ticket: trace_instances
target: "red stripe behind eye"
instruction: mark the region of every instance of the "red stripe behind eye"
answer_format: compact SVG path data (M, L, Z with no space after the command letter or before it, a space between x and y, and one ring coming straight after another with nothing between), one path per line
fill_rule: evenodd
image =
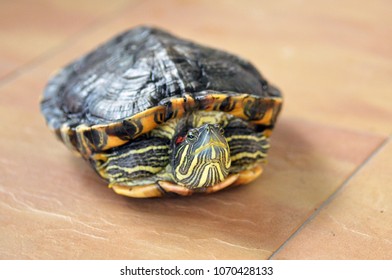
M185 139L185 137L183 136L178 136L175 141L176 144L178 144L182 143Z

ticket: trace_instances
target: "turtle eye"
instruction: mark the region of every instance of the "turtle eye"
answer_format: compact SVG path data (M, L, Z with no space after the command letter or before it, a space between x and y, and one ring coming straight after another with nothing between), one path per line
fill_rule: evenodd
M197 131L193 130L191 130L187 133L187 137L186 138L191 141L192 141L196 140L197 136L198 136Z

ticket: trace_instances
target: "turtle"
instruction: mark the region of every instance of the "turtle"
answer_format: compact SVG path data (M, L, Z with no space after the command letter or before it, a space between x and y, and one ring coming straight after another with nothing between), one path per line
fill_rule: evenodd
M42 113L48 126L64 144L86 160L117 194L138 198L159 197L172 194L186 196L196 193L212 193L230 186L246 184L257 178L262 172L262 165L266 160L270 137L283 103L282 95L279 89L268 82L250 62L233 54L177 37L166 30L149 26L138 26L122 32L85 55L67 65L52 76L46 85L40 105Z

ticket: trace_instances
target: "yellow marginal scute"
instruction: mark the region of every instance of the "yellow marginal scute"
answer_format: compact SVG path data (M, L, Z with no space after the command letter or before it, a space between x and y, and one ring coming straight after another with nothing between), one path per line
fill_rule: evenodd
M80 151L83 156L88 157L93 151L89 150L94 148L94 144L85 139L83 132L88 129L96 131L106 137L106 145L99 150L105 150L125 144L130 139L122 139L115 135L111 135L107 132L116 130L116 126L122 127L124 122L141 123L142 130L136 132L133 138L137 137L150 131L160 125L156 120L163 121L167 113L167 106L161 105L146 110L129 118L109 124L101 124L90 126L82 124L76 128L78 144L85 150ZM248 120L248 118L244 113L244 104L245 100L253 102L258 98L245 94L239 94L231 97L230 109L227 113L251 122L257 124L271 125L273 121L273 117L281 106L282 99L277 97L264 97L261 102L271 104L261 119L257 120ZM196 102L189 94L182 97L170 99L171 107L171 118L181 118L185 112L196 108ZM209 111L216 110L228 96L226 94L215 93L207 94L199 98L199 102L203 105L203 110Z

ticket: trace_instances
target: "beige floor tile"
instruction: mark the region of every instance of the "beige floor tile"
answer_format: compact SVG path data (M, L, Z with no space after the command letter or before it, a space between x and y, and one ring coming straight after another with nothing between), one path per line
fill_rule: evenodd
M391 138L377 153L348 183L343 189L317 216L304 226L273 258L279 259L392 259L392 194L391 190L392 184L392 175L391 171L392 161L392 142Z
M1 1L0 6L0 79L4 77L22 66L48 54L67 41L71 36L75 36L83 30L88 30L100 23L99 21L105 19L114 12L132 3L132 1L121 0L107 1L95 1L91 0L85 1L37 0L39 1L18 0L13 1Z

